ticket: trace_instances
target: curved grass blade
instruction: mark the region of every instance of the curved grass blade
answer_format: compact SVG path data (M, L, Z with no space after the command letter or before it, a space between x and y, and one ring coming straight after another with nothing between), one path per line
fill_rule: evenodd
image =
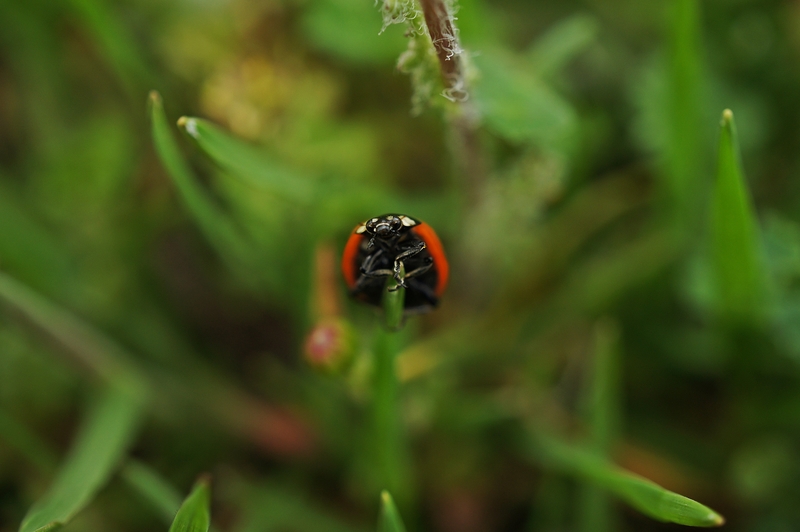
M222 168L260 188L299 202L307 202L311 200L314 192L313 184L308 178L288 169L270 158L267 154L257 148L229 135L213 124L205 120L191 117L181 117L177 123L207 156Z
M66 4L70 7L79 22L91 36L94 44L105 58L108 65L119 79L128 95L132 97L140 93L142 83L149 82L153 77L138 48L136 40L130 35L127 27L116 17L110 12L109 7L105 2L94 0L69 0Z
M181 506L180 494L155 471L145 464L135 460L129 460L121 470L121 476L124 481L150 503L169 524Z
M35 532L56 530L68 522L93 499L98 490L106 483L131 444L138 424L142 408L142 402L127 389L121 387L110 389L91 410L54 482L42 498L33 505L20 526L20 532Z
M714 527L724 525L724 518L709 508L693 500L663 488L651 481L624 470L585 450L552 437L538 433L531 435L528 452L530 456L541 465L589 482L612 493L642 513L660 521L698 527Z
M4 184L0 185L0 252L5 270L13 273L34 286L51 294L61 294L72 284L73 279L68 256L61 243L36 221L27 210L23 208L24 204L12 188L6 185L12 181L8 176L0 173L0 179Z
M149 393L148 385L144 376L132 362L131 357L117 344L70 314L54 305L11 277L0 272L0 302L4 302L21 314L40 330L45 332L68 350L78 362L88 368L112 387L124 389L141 402L145 401Z
M135 460L128 460L120 472L121 478L130 488L152 504L159 512L166 522L170 523L180 507L181 501L179 493L155 471L145 464ZM19 456L23 457L42 474L51 476L58 466L57 457L47 444L25 426L0 409L0 440L4 440Z
M712 267L715 283L718 312L724 317L736 320L758 320L764 308L765 298L765 280L759 247L759 231L752 203L743 174L733 113L726 109L721 116L717 175L712 197L711 214L711 237Z
M198 480L189 496L186 498L178 511L168 532L208 532L210 525L210 477L204 476Z
M386 490L381 493L381 506L378 527L378 532L407 532L392 497Z
M154 90L150 95L150 104L153 139L157 153L190 213L201 230L223 259L235 270L241 271L242 266L251 265L255 262L252 248L229 218L213 204L198 184L192 172L183 158L173 137L166 119L161 98Z

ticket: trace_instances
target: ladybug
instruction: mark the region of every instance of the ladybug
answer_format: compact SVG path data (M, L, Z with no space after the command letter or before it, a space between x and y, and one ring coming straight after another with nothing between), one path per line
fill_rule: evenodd
M387 277L393 277L399 285L405 288L404 309L406 313L424 313L436 307L448 283L449 267L441 242L432 228L425 223L410 216L398 214L387 214L367 220L356 227L347 241L342 258L342 271L348 287L353 297L370 305L381 307ZM405 273L401 276L401 266Z

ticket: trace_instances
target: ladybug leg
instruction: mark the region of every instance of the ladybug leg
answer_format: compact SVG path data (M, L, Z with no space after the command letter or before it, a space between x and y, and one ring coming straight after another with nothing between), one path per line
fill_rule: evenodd
M373 271L373 265L375 261L376 261L384 251L380 249L374 253L370 254L364 261L360 269L360 273L366 275Z
M366 271L362 269L361 273L362 273L363 278L377 278L393 276L394 274L393 270L386 269L382 269L370 271Z
M427 272L433 266L434 258L429 256L425 260L426 264L415 269L405 275L404 279L407 279L419 276Z
M401 272L403 265L403 259L416 255L426 248L426 244L422 241L418 241L409 249L397 255L395 258L392 275L398 284L390 291L395 291L401 287L408 288L404 280L410 276L410 274L406 274L405 276L401 276ZM418 275L420 273L414 273L414 275ZM416 269L412 273L417 271Z
M379 249L374 253L368 256L364 261L359 270L361 274L354 289L357 292L365 284L368 279L383 278L393 276L393 271L389 269L373 269L376 260L383 254L383 250Z
M420 240L414 243L412 247L401 253L395 257L395 262L401 261L401 260L415 255L419 253L426 248L426 243Z

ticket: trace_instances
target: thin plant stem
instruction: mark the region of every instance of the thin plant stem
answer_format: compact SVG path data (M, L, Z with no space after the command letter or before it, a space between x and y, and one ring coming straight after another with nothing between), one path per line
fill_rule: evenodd
M381 487L393 493L401 503L409 501L409 466L404 434L400 417L399 388L396 364L398 355L402 346L400 331L403 321L403 310L405 291L402 287L397 287L396 280L389 278L383 298L385 323L378 329L374 351L375 362L373 406L373 418L376 471Z
M610 459L610 453L618 434L620 422L620 408L619 327L615 321L609 318L599 322L595 327L593 350L584 398L584 413L590 432L589 449L601 459ZM597 486L586 482L580 486L577 518L578 530L588 532L603 532L616 529L614 509L607 493Z
M461 49L452 16L443 0L419 0L421 5L430 38L440 64L442 76L445 86L445 92L448 97L456 101L465 101L468 96L461 57Z

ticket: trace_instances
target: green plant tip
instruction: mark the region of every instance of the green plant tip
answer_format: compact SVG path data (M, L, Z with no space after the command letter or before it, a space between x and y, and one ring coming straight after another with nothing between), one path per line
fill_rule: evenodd
M178 119L177 124L178 127L181 128L194 138L199 138L197 119L183 116Z
M722 114L722 119L721 124L723 127L729 125L733 120L733 112L729 109L725 109Z

